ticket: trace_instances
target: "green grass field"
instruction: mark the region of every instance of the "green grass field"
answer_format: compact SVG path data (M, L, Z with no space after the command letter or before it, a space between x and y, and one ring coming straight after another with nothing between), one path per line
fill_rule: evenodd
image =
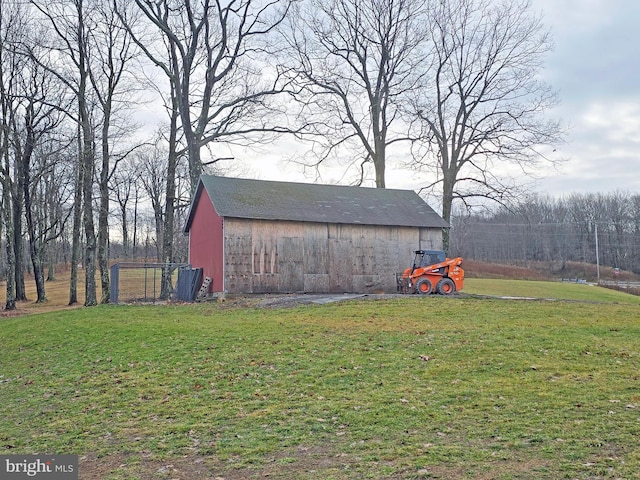
M640 314L637 297L583 285L547 284L547 288L570 301L533 301L431 296L261 309L228 303L187 306L110 306L55 312L0 320L0 450L3 454L54 453L80 454L80 479L220 479L268 478L291 479L465 479L631 479L640 471ZM490 285L468 281L468 294L491 294ZM533 293L534 287L507 282L500 294L514 288ZM562 295L559 288L572 287Z
M617 291L587 284L552 282L525 280L512 280L475 278L465 279L465 287L463 291L465 294L548 299L556 299L587 302L628 303L640 305L640 296L634 296Z

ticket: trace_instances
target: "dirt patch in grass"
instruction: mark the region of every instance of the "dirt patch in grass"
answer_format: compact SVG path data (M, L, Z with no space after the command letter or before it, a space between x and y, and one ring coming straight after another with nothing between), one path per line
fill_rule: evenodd
M266 459L263 465L256 467L240 465L241 459L232 457L225 461L218 459L215 455L209 456L194 455L161 460L153 457L149 454L136 454L132 455L116 454L99 457L88 455L80 457L79 468L79 480L133 478L144 480L171 479L176 480L240 480L268 478L272 479L321 478L337 474L341 471L350 470L357 467L358 460L352 456L345 453L337 453L333 448L317 446L298 446L298 447L286 449Z
M428 467L418 471L414 478L425 479L457 479L472 478L475 480L490 480L498 478L526 479L539 478L539 477L546 478L543 473L550 467L549 463L539 460L529 460L525 461L517 460L495 460L497 461L484 464L484 466L475 465L471 465L464 467L449 467L440 465L433 467Z
M177 458L162 460L153 459L143 454L137 455L114 454L98 458L93 455L81 456L79 464L79 480L135 478L141 480L173 479L178 480L203 479L226 479L233 480L246 477L237 477L229 475L220 468L215 467L215 461L210 458L198 456Z
M92 455L80 457L79 480L135 478L139 480L156 480L160 479L183 480L222 480L279 479L354 478L353 474L361 463L361 459L345 453L337 453L332 448L298 446L300 447L288 449L268 459L260 467L236 466L233 458L223 462L213 456L189 456L160 460L140 455L130 455L116 454L98 458ZM542 460L526 460L512 459L485 463L481 465L451 466L444 465L426 466L420 469L399 467L392 462L379 462L380 472L379 479L457 479L472 478L476 480L488 480L502 477L515 479L546 478L545 474L552 465ZM394 473L383 474L384 469Z

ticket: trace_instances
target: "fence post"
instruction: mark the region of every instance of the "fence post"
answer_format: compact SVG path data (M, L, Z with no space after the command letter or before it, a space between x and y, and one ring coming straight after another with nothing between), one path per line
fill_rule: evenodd
M114 304L118 304L118 298L119 290L118 292L119 280L119 264L115 264L110 267L110 302Z

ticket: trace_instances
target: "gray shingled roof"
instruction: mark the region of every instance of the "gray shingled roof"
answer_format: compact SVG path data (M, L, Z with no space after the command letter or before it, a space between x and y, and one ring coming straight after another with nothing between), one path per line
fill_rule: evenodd
M332 185L326 185L245 179L203 175L200 179L196 193L195 200L206 190L218 214L223 217L274 220L303 221L326 223L398 226L431 227L436 228L450 226L412 190L385 189ZM185 230L189 230L194 210L194 201Z

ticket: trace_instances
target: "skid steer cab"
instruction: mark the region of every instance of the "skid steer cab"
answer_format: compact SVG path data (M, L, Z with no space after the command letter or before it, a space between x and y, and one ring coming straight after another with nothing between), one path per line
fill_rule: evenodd
M443 295L450 295L463 289L464 271L461 267L462 258L446 258L445 251L416 250L413 265L397 276L397 288L400 293L414 293L425 294L437 293Z

